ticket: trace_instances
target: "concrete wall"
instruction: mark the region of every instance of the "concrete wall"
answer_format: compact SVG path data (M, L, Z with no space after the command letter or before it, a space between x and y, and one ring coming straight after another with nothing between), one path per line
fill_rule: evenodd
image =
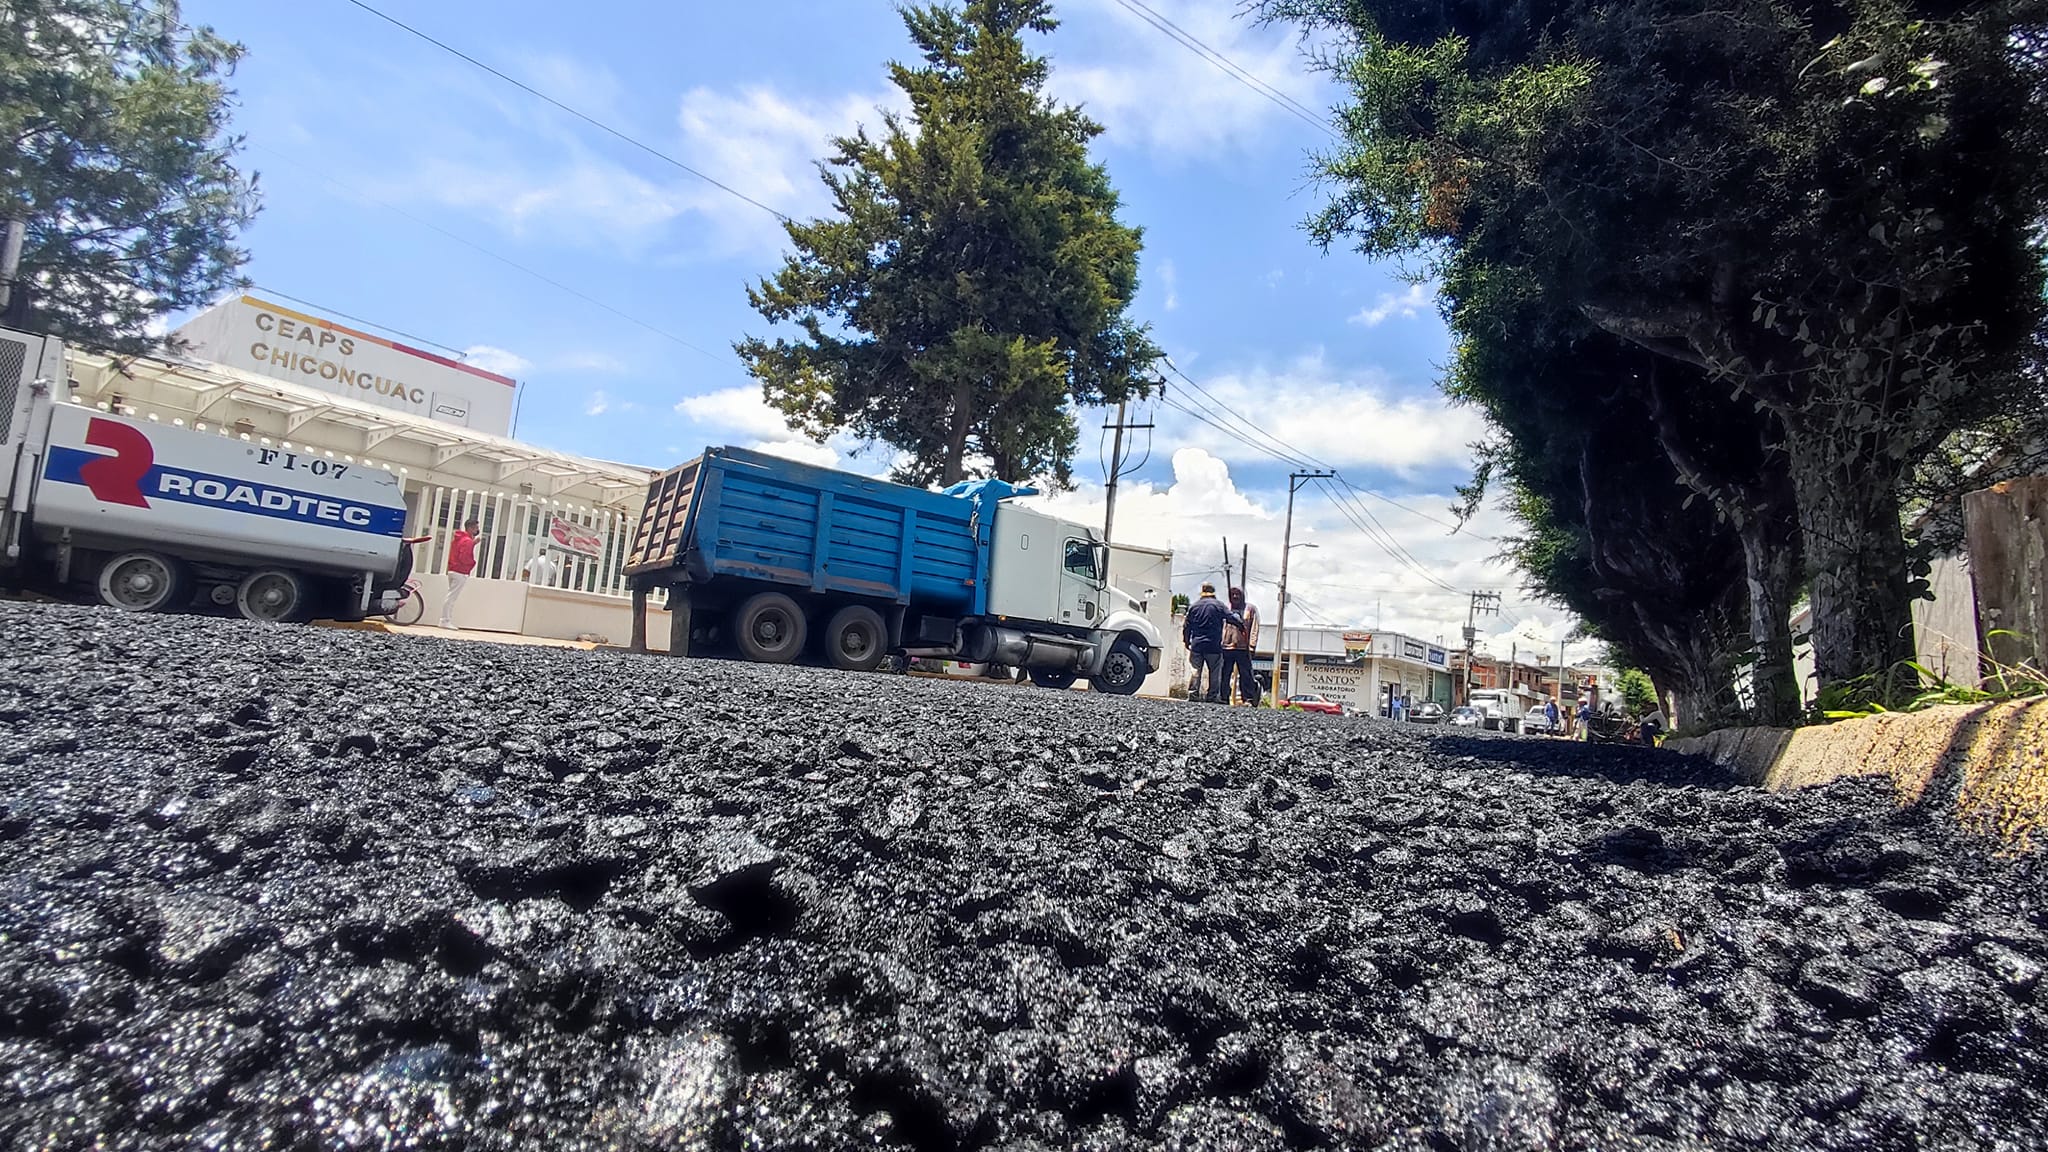
M1918 662L1951 683L1973 687L1980 683L1976 601L1966 555L1936 557L1928 577L1935 600L1916 600L1912 607Z
M1942 706L1911 713L1889 713L1800 729L1743 728L1666 741L1665 749L1708 757L1733 768L1748 782L1779 791L1824 785L1846 777L1879 776L1889 779L1901 804L1938 803L1952 806L1950 816L1966 830L2003 841L2008 851L2031 852L2048 832L2048 699L1992 704Z
M1133 596L1144 597L1149 588L1153 592L1147 601L1146 618L1159 630L1164 648L1160 669L1147 677L1138 694L1162 698L1167 696L1174 679L1172 654L1179 646L1178 626L1171 613L1171 553L1151 549L1111 544L1110 580L1112 584Z

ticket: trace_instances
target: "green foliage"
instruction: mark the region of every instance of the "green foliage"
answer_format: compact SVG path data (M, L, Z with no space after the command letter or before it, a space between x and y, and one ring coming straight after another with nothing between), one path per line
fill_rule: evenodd
M836 142L836 155L820 170L835 202L836 217L786 226L794 248L778 275L749 291L750 302L768 321L795 323L803 338L747 339L735 347L791 426L820 439L840 430L893 446L909 457L896 478L918 484L961 480L972 457L986 457L994 475L1068 482L1078 435L1071 405L1108 403L1148 393L1158 350L1125 312L1136 291L1140 232L1115 220L1118 199L1103 168L1089 161L1087 147L1100 126L1044 94L1047 61L1025 51L1020 34L1056 28L1046 0L975 0L962 10L944 5L905 7L901 13L924 64L891 66L892 80L910 98L909 118L887 115L879 138L863 130Z
M1334 66L1353 91L1343 148L1318 162L1334 198L1311 226L1323 243L1350 241L1372 254L1418 258L1449 285L1512 273L1610 334L1699 371L1702 383L1764 411L1780 427L1814 592L1816 657L1824 680L1883 670L1899 656L1908 605L1899 488L1919 460L1989 412L2018 410L2014 396L2043 314L2039 225L2048 214L2048 12L2043 0L1959 6L1924 0L1850 0L1790 7L1768 0L1701 6L1688 0L1549 0L1523 5L1415 5L1396 0L1263 0L1260 12L1335 33Z
M1657 692L1650 677L1643 671L1632 668L1620 670L1616 680L1616 690L1628 714L1634 717L1641 717L1659 708Z
M1186 612L1192 603L1188 595L1176 593L1172 596L1171 607L1171 612L1175 614Z
M11 145L0 172L0 217L18 213L28 223L20 271L31 288L36 327L97 347L136 351L154 342L145 333L151 320L206 302L242 282L236 274L248 257L234 242L256 210L255 179L242 176L233 163L241 140L229 134L230 93L225 84L243 50L204 29L184 29L175 0L10 0L0 19L0 137Z
M2048 696L2048 673L2029 665L2007 666L1986 658L1990 673L1975 687L1953 683L1918 661L1901 661L1884 674L1859 677L1822 687L1807 717L1809 723L1821 724L1891 712L1912 712L1943 705L1996 703ZM1991 636L2013 636L2008 630L1993 630Z

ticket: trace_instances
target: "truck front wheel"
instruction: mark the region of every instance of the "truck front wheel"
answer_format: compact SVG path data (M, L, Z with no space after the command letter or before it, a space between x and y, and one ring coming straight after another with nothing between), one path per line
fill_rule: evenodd
M183 563L172 557L157 552L140 551L114 555L106 562L98 576L98 592L102 603L114 608L136 612L159 612L183 607L189 598L189 574Z
M305 580L297 573L283 569L269 568L255 571L246 576L237 587L235 600L237 609L243 618L262 623L283 623L299 619L308 605L309 593Z
M1089 680L1094 691L1108 694L1129 695L1136 693L1146 677L1148 671L1146 655L1142 647L1130 640L1120 640L1113 647L1104 661L1101 672Z
M803 650L807 631L805 616L794 600L782 593L764 592L750 597L739 606L734 615L734 638L742 654L749 660L762 663L783 664L793 662Z
M831 617L826 630L827 657L834 668L854 671L872 671L880 665L887 652L887 630L880 614L866 606L852 605L840 609Z

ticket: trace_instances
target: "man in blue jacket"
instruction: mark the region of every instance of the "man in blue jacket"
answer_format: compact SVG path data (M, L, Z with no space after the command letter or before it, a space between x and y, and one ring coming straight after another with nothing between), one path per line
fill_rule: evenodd
M1226 625L1233 625L1241 629L1245 627L1244 619L1217 600L1214 583L1203 583L1198 601L1190 607L1184 620L1183 638L1190 655L1194 671L1189 686L1189 699L1215 703L1226 702L1228 689L1222 678L1223 632ZM1206 679L1206 695L1201 689Z

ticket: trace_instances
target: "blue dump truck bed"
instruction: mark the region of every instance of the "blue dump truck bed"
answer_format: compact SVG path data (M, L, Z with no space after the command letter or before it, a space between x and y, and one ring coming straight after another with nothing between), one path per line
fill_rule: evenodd
M848 594L919 605L923 611L970 615L985 612L994 505L803 464L734 447L708 448L700 458L661 475L652 485L627 558L626 571L631 578L666 573L699 584L726 577L768 581L819 592Z

